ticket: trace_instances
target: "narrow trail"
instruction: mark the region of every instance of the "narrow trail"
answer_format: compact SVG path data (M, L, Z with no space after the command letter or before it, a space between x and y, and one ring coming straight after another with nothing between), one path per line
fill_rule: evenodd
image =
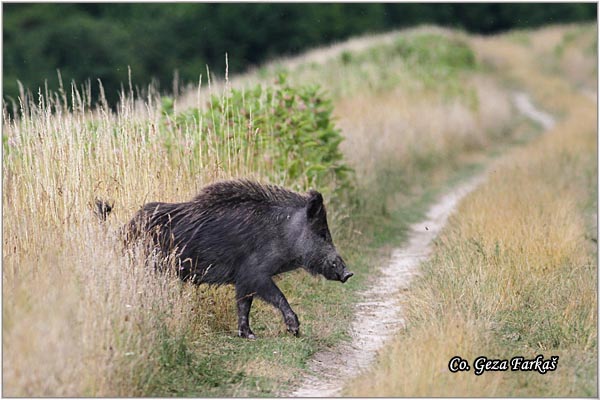
M485 180L485 172L459 185L444 196L427 211L426 218L410 227L407 244L393 251L390 263L377 272L378 277L368 289L359 294L360 301L355 307L355 316L350 330L351 342L341 344L333 349L317 353L309 363L309 370L300 386L285 396L298 397L330 397L339 396L343 387L372 363L383 345L405 325L404 315L401 303L402 297L399 292L408 288L413 277L418 274L418 266L430 256L432 249L432 243L444 227L450 214L454 211L460 200ZM536 108L526 93L515 93L514 98L515 106L525 115L538 123L546 130L551 128L555 122L552 116Z
M546 130L551 129L555 124L555 120L553 116L541 110L537 109L535 105L531 101L529 95L523 92L518 92L513 95L513 98L515 105L520 112L532 120L538 123Z

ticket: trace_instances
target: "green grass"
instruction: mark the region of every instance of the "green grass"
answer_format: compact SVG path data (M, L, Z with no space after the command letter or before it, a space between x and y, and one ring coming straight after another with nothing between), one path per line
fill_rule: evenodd
M314 353L349 339L347 330L353 318L352 309L357 300L356 293L363 289L378 266L387 261L389 249L402 243L410 224L421 219L431 203L448 187L480 170L481 164L468 164L451 174L447 180L418 192L405 194L404 199L383 215L366 217L361 228L365 230L357 242L337 244L355 276L344 285L311 276L304 271L294 271L275 279L297 313L301 323L301 335L298 339L286 333L279 312L259 300L255 300L250 320L258 339L254 341L242 340L236 336L233 292L225 288L220 289L219 295L229 297L222 300L231 303L225 324L216 324L213 330L201 336L195 336L193 330L185 331L175 336L165 328L160 333L159 346L152 351L155 368L141 367L137 384L140 395L165 397L170 396L200 397L209 396L226 397L233 396L274 397L293 384ZM391 185L387 197L396 194ZM200 286L196 291L210 290ZM301 293L302 302L297 296Z
M229 330L218 329L206 336L195 338L191 331L177 338L170 337L166 334L156 354L161 367L155 375L145 377L146 381L140 382L144 396L226 397L233 396L269 397L280 395L293 386L315 352L334 346L350 338L347 330L353 318L353 305L359 300L356 295L365 286L380 264L387 262L390 250L406 241L409 226L423 219L429 207L446 191L480 172L491 159L497 156L497 152L490 152L483 162L458 163L437 183L402 193L396 190L393 182L386 181L385 197L395 197L394 206L378 215L364 216L362 241L339 245L340 253L345 256L355 276L343 285L310 276L305 271L294 271L278 278L277 283L299 315L302 335L298 339L286 333L279 312L256 300L251 315L254 331L259 338L252 342L235 337L235 321L231 318ZM294 293L302 293L302 303L294 299ZM254 370L256 365L262 365L264 369ZM233 305L233 296L228 294ZM326 326L326 333L320 332Z
M594 192L595 163L589 155L593 140L587 131L587 155L576 154L586 148L581 142L561 149L561 134L583 136L578 131L556 133L544 145L536 146L540 138L510 160L505 162L483 187L465 201L437 243L435 255L421 266L421 273L406 301L408 326L382 354L371 373L356 380L365 384L350 385L347 394L355 396L373 395L380 396L498 395L505 396L596 396L597 385L596 292L596 275L597 249L586 250L583 226L596 220L585 221L586 205ZM509 359L517 354L532 358L539 354L560 356L559 370L543 375L536 373L489 373L484 377L474 377L470 374L451 374L443 368L453 354L471 361L482 354L490 358Z
M390 249L402 243L408 228L448 186L477 172L487 161L485 155L522 136L514 131L507 111L499 123L486 125L480 114L484 97L473 95L478 87L470 74L480 72L463 40L448 34L412 33L385 45L375 43L368 50L351 50L322 64L306 62L289 74L291 87L266 84L260 89L243 91L226 88L221 96L183 108L180 99L153 98L140 112L129 98L120 115L100 109L93 114L69 110L60 103L46 99L53 111L60 111L64 118L45 118L48 109L32 105L35 114L18 121L5 121L4 203L6 216L4 294L5 372L11 393L25 395L76 395L201 396L274 396L293 384L314 353L347 340L356 294L387 259ZM114 233L144 201L187 201L200 187L215 180L241 176L258 178L302 190L313 186L325 192L332 232L337 248L356 275L344 285L296 271L276 279L301 321L301 338L289 336L277 310L257 299L252 307L251 322L258 339L253 342L237 338L233 288L194 287L167 276L147 274L143 259L122 257L115 248ZM119 207L105 226L99 226L87 204L96 196L113 198ZM385 141L384 153L369 153L369 146L337 151L342 135L347 141L360 137L370 142ZM374 158L373 170L354 181L342 166L347 163L357 170ZM505 105L507 99L485 86L482 93L491 94L495 120L497 105ZM338 114L343 130L333 125L332 110L346 100L346 113ZM352 185L351 198L335 194ZM416 128L416 132L395 129L398 124ZM264 69L262 78L273 79L272 70ZM320 83L327 91L319 91L311 85ZM394 129L389 136L384 132L386 124ZM386 110L373 121L378 107ZM31 280L19 279L25 273Z
M354 396L597 396L597 220L595 207L597 203L597 112L595 104L579 93L570 77L540 72L540 63L550 62L538 48L516 50L513 46L530 47L510 37L506 38L489 38L479 47L487 53L506 55L504 70L511 80L529 88L545 108L560 110L557 126L539 138L534 129L520 136L520 145L496 163L486 182L464 200L436 242L434 255L421 266L421 273L404 299L407 326L383 351L370 372L360 377L347 387L345 393ZM536 373L487 373L479 377L469 373L449 374L447 363L452 356L459 355L471 363L478 356L508 360L517 355L533 359L537 354L561 356L557 370L543 375ZM531 43L546 50L548 38L556 37L557 27L530 33Z
M185 355L179 363L173 362L163 367L142 392L147 396L211 396L226 397L233 396L272 397L282 393L295 384L298 376L306 367L307 362L315 352L334 346L349 339L348 330L353 317L352 308L358 300L356 294L366 286L370 277L382 263L387 262L390 250L401 245L406 239L410 225L422 219L430 206L446 191L482 171L487 164L511 148L529 142L542 131L529 121L519 119L514 132L482 154L478 162L455 160L432 163L422 167L418 176L407 177L391 166L389 170L379 170L379 178L369 190L377 195L362 207L370 213L355 215L354 228L362 232L354 241L338 243L338 248L355 274L345 285L310 276L305 271L294 271L278 278L277 283L299 315L302 335L299 339L286 334L279 312L256 300L251 315L253 328L259 339L252 341L239 340L235 335L235 319L231 318L228 331L217 330L206 336L196 339L189 333L183 336L193 339L186 341L182 338L167 340L179 345L161 348L160 357L169 360ZM271 372L253 372L254 365L261 365ZM232 303L231 315L234 316L232 292L229 296ZM301 293L302 302L295 299ZM253 368L244 368L250 363Z
M463 84L465 75L479 70L479 66L472 50L462 35L417 30L395 33L390 41L385 43L374 42L365 48L354 49L352 45L340 51L338 55L330 58L321 63L312 62L302 63L294 67L290 67L278 62L260 68L258 76L263 80L272 80L282 73L286 74L292 82L317 82L328 90L334 100L355 95L365 90L372 92L385 92L398 87L417 93L426 90L442 93L449 99L465 97L468 101L472 101L473 93Z

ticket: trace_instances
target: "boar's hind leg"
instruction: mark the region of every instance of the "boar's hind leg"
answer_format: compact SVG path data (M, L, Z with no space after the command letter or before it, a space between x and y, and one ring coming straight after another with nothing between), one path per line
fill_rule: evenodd
M256 288L256 294L266 301L278 308L281 312L287 327L287 330L297 336L299 335L299 322L297 316L290 306L287 300L279 288L274 283L270 277L259 282Z
M240 286L236 286L236 297L238 317L238 335L243 338L255 339L255 335L251 330L249 324L249 317L250 309L252 304L254 293L250 291L246 290Z

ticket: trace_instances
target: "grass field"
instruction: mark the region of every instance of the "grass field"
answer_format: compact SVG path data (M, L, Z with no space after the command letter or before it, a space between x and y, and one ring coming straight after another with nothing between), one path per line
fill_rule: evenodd
M373 369L359 379L362 384L348 387L345 394L356 396L404 396L597 397L597 391L597 129L597 104L584 90L595 90L595 28L567 27L515 33L493 38L475 38L475 51L511 83L529 89L540 105L559 116L559 121L553 129L523 147L510 152L490 166L488 181L464 201L437 243L434 257L422 266L422 273L405 299L408 326L385 348ZM558 370L541 374L537 372L485 372L480 376L475 375L474 359L483 355L489 359L509 360L517 355L533 360L540 353L546 358L559 355ZM455 355L467 360L472 369L468 372L449 373L448 363Z
M422 28L352 41L272 64L246 75L185 90L179 99L163 98L152 90L142 97L127 91L117 112L91 103L85 87L25 96L13 119L5 109L3 123L3 393L7 396L269 396L294 383L313 353L347 339L355 292L364 285L409 226L448 182L484 164L490 156L532 136L537 130L513 111L507 87L521 82L516 59L513 75L488 67L521 50L517 43L487 55L480 42L463 34L435 28ZM183 285L171 274L150 274L140 248L122 253L117 231L143 203L151 201L186 201L208 182L235 177L249 177L302 190L315 187L325 193L333 238L356 275L344 286L297 271L278 278L278 284L301 319L301 338L288 337L277 310L256 301L251 316L258 341L245 341L236 337L236 319L232 288ZM576 63L550 64L558 86L566 73L575 85L587 76ZM90 207L96 196L114 201L116 211L106 224L100 224ZM541 88L546 84L541 76L527 88L542 99L551 100ZM580 205L560 196L563 221ZM313 106L323 118L315 130L302 128L312 115ZM584 134L579 142L572 141L572 155L590 139ZM570 112L557 101L546 106L553 111ZM562 54L569 54L577 36L563 44ZM579 181L564 175L564 183L576 188ZM312 146L317 133L325 135L321 146ZM583 272L588 259L579 252ZM574 226L572 234L576 243L580 232ZM344 173L343 165L351 167L356 173ZM562 146L547 144L561 153Z

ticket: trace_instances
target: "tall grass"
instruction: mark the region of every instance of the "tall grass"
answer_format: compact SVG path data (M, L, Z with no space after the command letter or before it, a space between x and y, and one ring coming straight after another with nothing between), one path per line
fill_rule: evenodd
M189 200L204 185L223 178L248 177L303 189L316 182L328 182L330 193L336 190L336 181L292 180L287 170L275 167L264 151L264 143L248 141L248 126L228 125L227 102L231 100L231 85L242 89L248 80L269 81L271 76L197 88L180 99L166 100L151 90L140 96L126 91L116 112L103 103L93 107L88 88L72 87L54 94L43 91L33 96L23 93L14 118L4 111L3 216L3 393L8 396L112 396L226 393L247 394L259 389L271 394L268 379L283 383L294 379L293 373L318 346L326 346L343 337L343 321L349 320L351 293L297 272L279 282L299 314L309 338L296 340L285 336L277 312L257 301L252 316L256 327L270 342L227 342L235 337L235 310L231 288L194 287L180 283L174 275L150 273L143 251L135 247L123 251L118 236L119 229L143 203L156 200L173 202ZM468 154L484 150L505 135L513 119L507 96L483 71L474 79L464 72L474 72L470 60L466 65L440 64L442 68L417 76L418 61L401 52L391 53L390 59L403 69L382 87L382 74L395 74L384 64L389 42L366 42L378 57L350 56L348 81L329 81L330 64L300 64L320 78L309 78L295 70L288 71L292 84L322 83L334 97L335 114L346 141L342 148L347 162L356 169L360 214L371 204L386 201L386 195L401 191L408 197L416 186L430 188L430 176L442 181ZM372 268L359 253L367 253L370 238L360 235L372 229L367 218L360 223L348 221L352 205L342 202L329 214L338 246L352 261L361 259L363 276ZM93 201L98 197L115 202L114 216L101 225L93 213ZM426 32L425 41L465 47L446 32L437 37ZM392 175L397 166L402 166L401 185L388 185L383 177ZM432 77L445 73L454 68L443 86L430 85ZM182 121L175 117L189 109L200 110ZM220 385L229 385L225 392L210 392ZM210 102L222 102L221 107L211 107ZM345 63L347 58L336 58L335 63ZM224 125L226 134L215 129ZM367 80L364 69L372 72Z
M543 106L560 111L562 119L554 129L494 164L487 182L464 200L438 242L434 257L422 265L422 273L405 299L407 327L385 350L373 370L359 379L361 384L347 388L347 395L363 396L597 396L597 228L595 212L597 205L597 111L594 103L577 92L570 75L555 75L555 70L539 74L539 62L553 55L553 43L539 38L555 37L558 43L565 30L550 29L531 33L528 41L510 42L504 37L484 39L478 44L479 52L507 72L507 78L531 89ZM487 372L480 376L474 375L473 362L479 356L509 360L516 355L532 359L539 355L560 357L557 370L542 375L537 372ZM457 355L469 361L471 371L451 374L447 363ZM543 43L542 47L522 49L532 43Z
M587 237L584 208L595 183L595 111L588 103L582 112L574 114L547 137L508 158L493 168L495 172L483 187L463 202L445 234L440 238L434 258L422 266L423 277L416 283L406 301L407 330L391 344L372 373L350 389L349 395L361 396L595 396L597 369L597 298L596 259L590 248L593 244ZM480 356L496 359L509 359L519 355L533 359L539 354L560 357L558 370L541 375L537 373L489 372L479 376L473 375L473 361ZM448 371L448 360L457 355L469 361L472 371L453 374Z
M101 106L93 111L87 110L85 94L72 88L73 109L55 97L43 96L24 104L22 116L15 120L4 119L7 139L3 169L4 233L3 259L4 307L4 394L26 396L127 395L140 393L130 392L138 368L152 370L151 353L157 346L163 328L175 333L212 324L221 324L229 308L211 304L220 303L222 297L209 290L199 302L196 293L167 274L157 277L147 272L141 254L123 254L119 251L117 229L141 204L152 199L179 201L189 198L203 185L217 179L250 175L255 159L224 158L228 144L220 145L210 136L201 142L210 156L190 166L189 148L183 142L166 150L164 141L185 140L181 137L156 134L161 122L160 109L151 96L144 104L126 96L117 114ZM105 225L99 224L90 206L97 196L114 200L116 216ZM216 321L209 321L207 314L218 309ZM199 317L206 324L194 323Z
M348 137L341 147L363 181L374 181L384 165L398 169L395 173L404 178L418 181L423 173L435 166L458 161L460 157L489 148L492 143L510 134L510 130L514 125L513 112L507 92L500 89L491 79L479 76L466 82L473 96L473 104L467 104L463 98L444 99L444 94L423 92L416 98L401 88L386 92L346 98L338 101L337 112L343 132L348 132Z

